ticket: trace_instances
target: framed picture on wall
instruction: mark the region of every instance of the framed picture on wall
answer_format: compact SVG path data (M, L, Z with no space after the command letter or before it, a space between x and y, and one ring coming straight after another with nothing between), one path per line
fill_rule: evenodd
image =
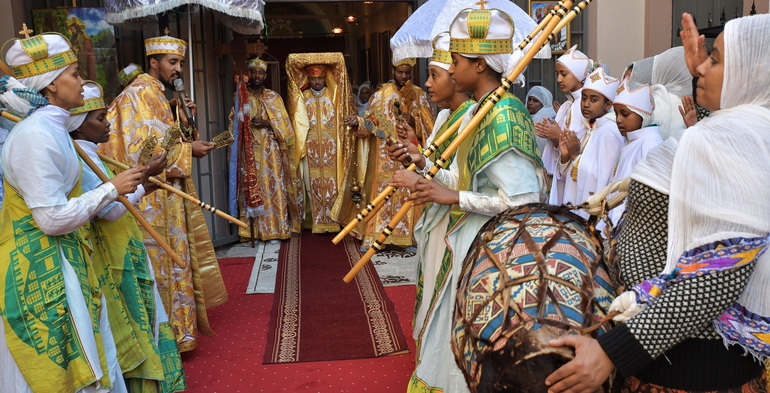
M570 30L570 25L568 24L560 31L555 33L553 38L550 42L550 46L552 54L558 55L562 54L571 47ZM556 1L551 1L529 0L529 15L538 23L554 8L560 2Z
M81 78L85 80L93 80L100 84L104 90L105 100L108 104L120 93L121 89L117 75L118 71L118 61L113 27L104 20L106 12L104 7L62 7L58 8L32 9L35 34L50 32L59 33L68 38L78 59Z

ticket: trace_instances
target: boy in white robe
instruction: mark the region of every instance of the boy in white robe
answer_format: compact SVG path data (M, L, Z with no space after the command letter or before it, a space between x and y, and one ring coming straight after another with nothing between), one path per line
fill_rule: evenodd
M625 80L618 89L618 93L613 103L614 110L616 114L616 124L621 135L628 139L626 144L621 150L610 182L623 179L631 175L634 167L646 156L648 152L662 143L663 139L659 131L660 127L656 124L652 124L654 105L652 89L649 85L643 85ZM617 224L625 209L625 201L609 212L608 216L613 224Z
M580 106L581 91L586 77L594 70L594 61L577 49L576 44L558 59L556 65L557 81L561 89L567 96L567 100L558 109L555 119L546 121L542 119L534 120L537 137L548 139L541 150L542 160L549 175L553 175L558 165L559 149L559 140L562 130L567 129L574 131L580 131L582 116Z
M593 193L605 187L610 181L616 160L624 142L614 121L603 117L612 106L620 81L605 74L603 68L599 67L589 75L581 92L582 127L576 131L565 129L562 133L559 143L559 160L554 176L554 182L560 182L564 187L552 187L548 203L555 205L571 204L577 206ZM588 213L578 210L579 215L588 218Z

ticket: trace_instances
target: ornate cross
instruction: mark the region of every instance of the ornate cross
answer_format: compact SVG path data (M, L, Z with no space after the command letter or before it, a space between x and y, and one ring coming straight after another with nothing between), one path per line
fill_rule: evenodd
M483 0L478 1L480 2L474 3L478 5L479 5L481 10L485 10L484 5L489 3L489 1Z
M22 26L22 30L19 31L18 34L22 34L26 37L24 38L29 38L29 34L34 32L33 31L33 30L27 28L27 27L26 23L23 23Z
M256 54L262 59L268 48L261 40L258 40L254 43L250 43L243 34L233 33L233 38L229 44L217 44L214 49L216 54L220 56L227 54L231 55L235 64L235 73L245 73L246 61L247 54Z

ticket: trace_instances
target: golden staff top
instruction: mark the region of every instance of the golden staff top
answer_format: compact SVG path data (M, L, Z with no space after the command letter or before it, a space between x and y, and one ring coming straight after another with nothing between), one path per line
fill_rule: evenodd
M388 186L376 197L352 220L333 238L332 243L337 244L357 226L361 222L365 220L369 214L376 214L384 204L395 192L397 188L392 186ZM557 13L560 10L566 11L567 7L563 6L564 0L561 0L538 25L533 31L529 33L523 41L519 44L518 49L523 50L532 40L550 21ZM458 121L453 124L441 135L433 140L429 147L422 151L422 155L427 158L435 152L442 143L455 134L462 121ZM548 41L554 38L553 31L560 31L572 18L562 19L548 37ZM591 0L584 0L572 9L573 17L581 12ZM412 164L405 169L411 171L416 171L416 166ZM483 8L483 4L489 3L482 0L478 4ZM483 107L484 102L478 104Z
M525 68L544 44L549 40L554 30L566 23L579 13L592 0L583 0L579 6L575 7L568 14L568 10L573 4L571 0L565 0L555 7L556 14L551 17L541 33L510 74L502 79L499 87L489 94L483 105L460 132L435 163L429 172L423 176L430 181L463 142L473 131L512 84L512 82ZM383 243L392 232L394 228L412 206L414 201L407 201L384 229L372 246L343 279L348 284L377 251L383 248Z

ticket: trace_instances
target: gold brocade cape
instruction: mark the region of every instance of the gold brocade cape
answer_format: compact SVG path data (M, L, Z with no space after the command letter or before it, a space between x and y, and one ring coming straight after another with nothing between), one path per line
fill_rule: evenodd
M348 154L355 139L344 123L345 116L358 113L352 98L352 92L342 53L299 53L289 55L286 62L286 68L289 79L287 105L296 139L295 146L297 165L301 167L300 161L307 157L308 172L305 176L305 210L313 216L313 233L339 231L339 225L333 222L325 213L327 206L330 210L338 196L348 186L345 182L345 169L350 162L351 154ZM308 82L307 65L326 65L326 85L321 97L314 97L309 89L302 91ZM331 107L323 107L322 103L331 101ZM308 112L308 107L315 107L316 111L312 113ZM319 191L332 186L334 190ZM316 124L314 128L311 123L312 118ZM332 177L325 172L333 172Z
M58 236L46 235L37 225L23 198L8 182L4 181L5 196L2 205L0 225L0 281L0 311L4 325L6 343L28 385L34 392L73 392L97 382L105 386L111 385L100 329L100 316L102 292L97 274L92 267L87 240L88 232L84 226L73 232ZM65 290L63 255L65 255L81 287L81 294L91 320L92 332L78 332ZM103 376L98 381L86 354L84 341L80 337L93 333ZM68 199L82 195L81 180L79 176L78 181L69 194Z
M180 353L196 348L198 332L208 335L213 335L207 319L206 309L224 303L228 297L201 209L176 194L160 189L144 197L139 205L139 209L155 229L188 266L183 269L175 265L153 238L143 230L144 242L151 259L159 292L175 333ZM163 84L148 74L141 74L109 105L107 118L112 128L109 141L100 145L99 153L130 165L136 165L143 141L153 135L159 142L155 154L159 153L167 129L176 123L169 102L165 97ZM189 195L196 196L195 186L192 180L192 152L191 139L181 141L179 154L175 157L169 157L169 163L164 173L157 176L166 180Z
M289 239L292 233L301 232L302 212L301 186L297 164L294 132L282 98L275 91L264 88L260 97L249 87L248 92L248 102L241 104L243 108L248 108L251 119L267 119L270 123L273 130L251 126L253 145L253 162L246 162L239 151L238 168L248 165L255 165L259 170L257 182L258 191L265 195L262 199L263 205L259 207L265 212L253 218L256 229L256 237L264 241L275 239ZM240 212L240 218L246 222L251 222L245 212L243 201L244 194L242 181L238 186L238 204ZM244 241L250 238L250 229L239 228L239 234ZM229 130L234 133L233 124L236 108L232 108L229 117Z
M385 130L393 128L396 123L395 101L400 102L401 110L410 113L415 121L415 133L421 145L425 143L433 128L434 114L425 92L420 88L409 83L400 89L395 82L388 82L372 95L364 117L372 121L376 128ZM392 162L389 157L386 143L367 131L359 120L359 129L355 135L360 137L354 144L354 157L346 171L347 178L363 179L363 199L362 206L375 197L386 187L396 170L401 169L401 164ZM366 236L364 246L368 246L372 241L377 239L382 230L398 211L408 195L408 191L398 190L371 220L366 225L360 224L354 229L355 233ZM393 244L401 246L413 246L412 232L420 209L412 209L394 229L393 233L387 239L386 244ZM346 192L338 197L339 207L337 217L344 223L353 219L360 209L356 209L350 199L350 193ZM378 120L385 120L384 124Z

